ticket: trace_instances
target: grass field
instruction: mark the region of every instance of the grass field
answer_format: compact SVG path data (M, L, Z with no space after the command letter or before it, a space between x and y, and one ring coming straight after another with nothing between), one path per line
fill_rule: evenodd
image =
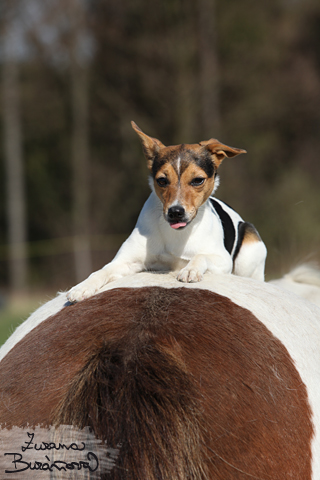
M33 296L15 297L8 299L3 307L0 311L0 347L13 332L17 326L27 319L30 314L35 310L43 303L49 300L49 296L44 294L43 296L39 296L35 297Z

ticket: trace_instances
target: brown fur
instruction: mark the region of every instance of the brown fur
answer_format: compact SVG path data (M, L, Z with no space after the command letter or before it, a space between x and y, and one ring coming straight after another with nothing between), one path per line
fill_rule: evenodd
M163 205L163 209L165 216L168 212L168 209L176 200L179 204L184 205L190 221L194 218L200 206L208 199L214 188L214 177L209 178L205 173L203 169L192 163L190 163L184 167L181 176L178 175L176 170L171 163L165 163L157 172L155 179L165 176L170 181L169 185L165 189L158 186L158 185L155 181L154 184L155 190ZM196 187L191 186L191 181L198 177L205 178L204 184Z
M208 151L213 155L213 160L217 167L221 164L222 160L227 157L232 157L246 152L245 150L225 145L213 138L207 141L202 141L197 144L191 144L185 145L187 150L192 151L197 155L201 155L204 151ZM133 128L139 136L143 147L143 150L148 162L148 167L151 171L153 161L156 155L160 153L169 159L173 151L182 146L180 145L167 147L159 140L146 134L132 121L131 124Z
M242 244L248 244L257 242L261 242L261 238L258 232L253 225L247 222L245 222L244 234L243 235Z
M204 290L177 288L146 287L137 289L114 289L67 308L40 324L13 348L1 362L0 379L1 391L0 422L12 425L70 423L80 427L88 425L111 446L122 445L116 466L106 478L133 480L241 479L311 480L311 441L313 430L306 390L285 347L248 311L232 303L229 299Z
M139 136L141 141L144 153L147 160L147 165L153 176L155 192L163 204L164 215L166 215L170 206L176 201L183 206L188 215L188 221L191 221L195 216L199 207L204 203L213 192L215 180L215 174L223 159L227 157L233 157L242 153L247 153L242 149L227 146L215 139L211 139L207 141L203 141L197 144L185 144L173 146L166 146L156 138L150 137L143 132L134 122L131 122L133 128ZM205 178L204 184L196 187L191 185L192 180L198 177ZM158 185L156 180L164 176L169 182L165 188ZM176 168L179 161L180 167Z

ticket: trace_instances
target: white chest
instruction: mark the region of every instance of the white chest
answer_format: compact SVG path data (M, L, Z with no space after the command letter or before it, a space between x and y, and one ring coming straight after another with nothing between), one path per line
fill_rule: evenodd
M150 236L148 243L149 250L151 254L150 259L152 264L156 260L174 269L181 268L197 254L203 254L210 255L219 253L225 250L224 246L223 231L220 221L212 212L209 206L204 205L198 212L197 216L190 225L180 230L173 230L163 217L158 220L158 228Z

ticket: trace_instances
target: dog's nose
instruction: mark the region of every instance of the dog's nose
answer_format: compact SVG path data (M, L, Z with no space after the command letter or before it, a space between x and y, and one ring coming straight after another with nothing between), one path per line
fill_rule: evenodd
M185 210L182 206L178 205L177 205L169 208L168 213L168 218L172 220L173 219L181 219L185 214Z

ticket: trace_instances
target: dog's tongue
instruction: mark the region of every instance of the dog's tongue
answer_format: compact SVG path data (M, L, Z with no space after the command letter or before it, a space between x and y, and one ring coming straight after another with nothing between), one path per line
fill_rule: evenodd
M182 222L180 223L170 223L170 226L175 229L182 228L180 227L184 227L188 224L186 222Z

